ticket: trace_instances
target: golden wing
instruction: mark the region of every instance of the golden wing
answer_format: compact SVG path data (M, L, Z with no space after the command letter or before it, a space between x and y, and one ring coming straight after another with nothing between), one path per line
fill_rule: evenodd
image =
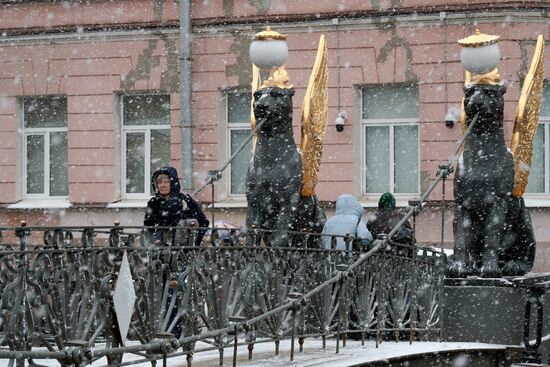
M537 41L534 56L528 73L523 84L517 108L511 144L511 149L514 156L514 166L515 170L514 183L514 187L512 193L515 197L520 197L524 194L528 181L528 177L531 164L533 140L537 130L538 123L540 116L540 109L544 76L544 43L543 36L539 35Z
M252 131L256 126L256 123L253 106L254 102L254 94L260 87L261 80L260 79L260 69L256 65L252 64L252 68L253 68L252 72L251 95L251 108L250 113L251 127ZM257 134L253 138L252 147L252 151L254 151L257 139Z
M303 178L303 183L301 195L308 197L314 195L319 173L322 151L322 144L327 128L328 96L328 76L327 49L324 34L320 39L317 54L302 106L301 119L301 142L300 147L302 156Z

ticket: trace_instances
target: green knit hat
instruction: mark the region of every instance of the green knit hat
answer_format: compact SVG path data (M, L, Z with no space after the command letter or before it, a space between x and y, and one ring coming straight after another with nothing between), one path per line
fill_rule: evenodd
M391 193L387 192L383 194L382 194L379 200L378 204L378 208L383 209L395 209L396 206L396 202L394 197Z

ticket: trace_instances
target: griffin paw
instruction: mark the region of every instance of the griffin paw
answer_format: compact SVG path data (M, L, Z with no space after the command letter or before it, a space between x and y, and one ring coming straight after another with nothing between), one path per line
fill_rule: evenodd
M469 273L468 268L464 262L462 261L454 261L447 267L445 275L449 278L465 278L468 274Z
M483 278L498 278L502 277L502 272L497 265L489 264L491 265L483 265L480 272L480 276Z
M521 263L513 260L507 262L504 266L502 271L504 276L520 276L524 275L527 271Z

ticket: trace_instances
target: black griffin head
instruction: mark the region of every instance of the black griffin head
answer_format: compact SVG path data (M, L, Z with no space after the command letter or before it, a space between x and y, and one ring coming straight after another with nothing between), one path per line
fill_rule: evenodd
M464 101L464 106L466 114L467 125L469 125L475 115L479 113L478 122L474 128L481 129L489 132L502 127L504 106L504 94L506 91L506 87L502 85L478 84L469 84L464 89L465 96Z
M294 94L294 89L290 88L286 89L274 87L268 87L257 90L254 94L254 104L253 102L254 113L258 123L265 121L265 124L262 126L261 131L268 131L280 128L288 128L288 125L292 125L292 97Z

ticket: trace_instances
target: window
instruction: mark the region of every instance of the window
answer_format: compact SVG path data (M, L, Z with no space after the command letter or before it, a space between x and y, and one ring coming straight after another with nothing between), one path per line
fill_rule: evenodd
M248 90L227 91L227 116L228 138L228 158L232 156L241 146L250 134L251 92ZM246 179L248 166L252 155L252 140L250 140L240 153L237 155L230 165L230 171L227 175L229 181L228 185L230 195L244 195L246 191Z
M170 101L168 95L154 94L138 94L134 95L123 95L122 100L122 114L123 118L122 137L122 146L123 158L122 162L123 192L126 199L134 199L147 197L151 196L151 184L150 180L152 173L159 168L170 164Z
M418 91L417 87L413 85L371 85L363 87L362 95L362 129L364 147L363 182L363 193L375 194L390 192L398 194L417 194L419 190L419 160L418 155L419 143L418 130L419 114Z
M550 82L547 81L544 85L543 90L543 94L541 104L541 111L538 128L533 142L532 161L529 174L528 184L526 189L526 193L537 194L549 194L550 192L550 135Z
M23 98L23 170L24 174L23 181L23 193L25 198L68 197L68 169L67 136L67 101L65 97L57 96L47 96L49 97Z

